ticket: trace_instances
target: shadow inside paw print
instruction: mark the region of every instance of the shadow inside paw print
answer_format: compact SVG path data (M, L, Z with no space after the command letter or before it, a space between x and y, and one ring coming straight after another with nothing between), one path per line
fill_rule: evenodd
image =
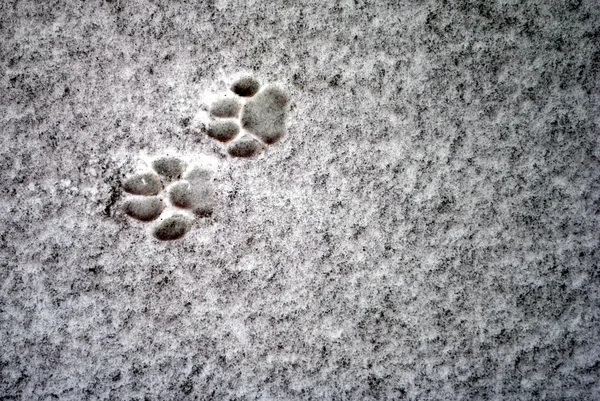
M253 77L247 76L239 79L233 83L230 89L233 95L220 98L211 105L210 112L212 119L208 126L207 133L210 137L228 145L227 150L231 156L236 157L246 158L255 156L268 146L273 144L280 140L285 133L285 127L288 99L286 93L279 87L272 85L267 85L261 88L259 82Z
M140 221L146 222L157 221L152 228L152 233L155 238L165 241L178 239L184 237L191 228L195 218L205 218L211 216L213 212L213 203L212 170L195 165L190 165L180 158L173 156L163 156L153 160L147 171L136 174L126 179L123 185L124 191L130 194L123 203L123 211L129 216Z

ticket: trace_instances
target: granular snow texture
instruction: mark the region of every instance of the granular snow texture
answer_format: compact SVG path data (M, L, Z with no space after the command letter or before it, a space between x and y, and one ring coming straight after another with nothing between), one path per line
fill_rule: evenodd
M600 400L600 8L595 0L471 1L334 1L120 0L60 1L0 1L0 400ZM180 240L160 241L152 235L153 223L133 219L124 212L124 182L151 158L175 155L208 160L214 165L212 210L200 216L185 217L189 230ZM285 134L274 144L256 144L255 157L233 157L225 144L207 135L212 101L226 95L238 76L254 76L261 86L278 85L286 94Z

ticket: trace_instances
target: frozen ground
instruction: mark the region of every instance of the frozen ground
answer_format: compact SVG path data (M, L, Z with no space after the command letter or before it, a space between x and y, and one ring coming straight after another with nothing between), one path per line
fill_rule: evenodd
M521 400L600 400L599 262L600 258L600 9L594 0L486 1L293 2L163 1L4 1L0 1L0 180L1 184L0 329L0 400L447 400L470 399ZM191 158L205 155L215 162L213 216L196 219L184 239L160 242L148 233L147 225L123 214L123 181L146 155L161 155L174 151ZM230 158L224 146L206 135L206 111L239 73L252 73L263 83L280 83L290 97L286 136L253 159Z

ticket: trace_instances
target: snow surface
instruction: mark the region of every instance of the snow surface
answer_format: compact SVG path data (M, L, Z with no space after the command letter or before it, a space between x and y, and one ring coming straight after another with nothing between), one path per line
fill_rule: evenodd
M183 0L0 1L0 400L600 400L600 142L600 9L594 0L486 1L271 1ZM159 241L149 234L151 224L135 220L123 213L123 181L152 157L172 154L208 160L215 166L213 215L197 219L183 240ZM232 158L224 145L206 135L211 103L226 93L237 76L248 75L285 89L289 101L285 136L252 159Z

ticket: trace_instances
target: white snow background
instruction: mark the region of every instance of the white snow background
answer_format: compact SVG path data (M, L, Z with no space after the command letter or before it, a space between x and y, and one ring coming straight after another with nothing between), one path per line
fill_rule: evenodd
M140 0L4 1L0 3L0 400L600 400L599 374L600 146L600 9L594 0L497 1L160 1ZM169 152L214 161L215 210L211 218L197 219L187 237L162 243L148 234L148 224L133 220L122 213L122 182L146 156ZM290 98L286 136L254 159L234 159L204 132L208 106L241 73L253 73L261 82L282 84Z

